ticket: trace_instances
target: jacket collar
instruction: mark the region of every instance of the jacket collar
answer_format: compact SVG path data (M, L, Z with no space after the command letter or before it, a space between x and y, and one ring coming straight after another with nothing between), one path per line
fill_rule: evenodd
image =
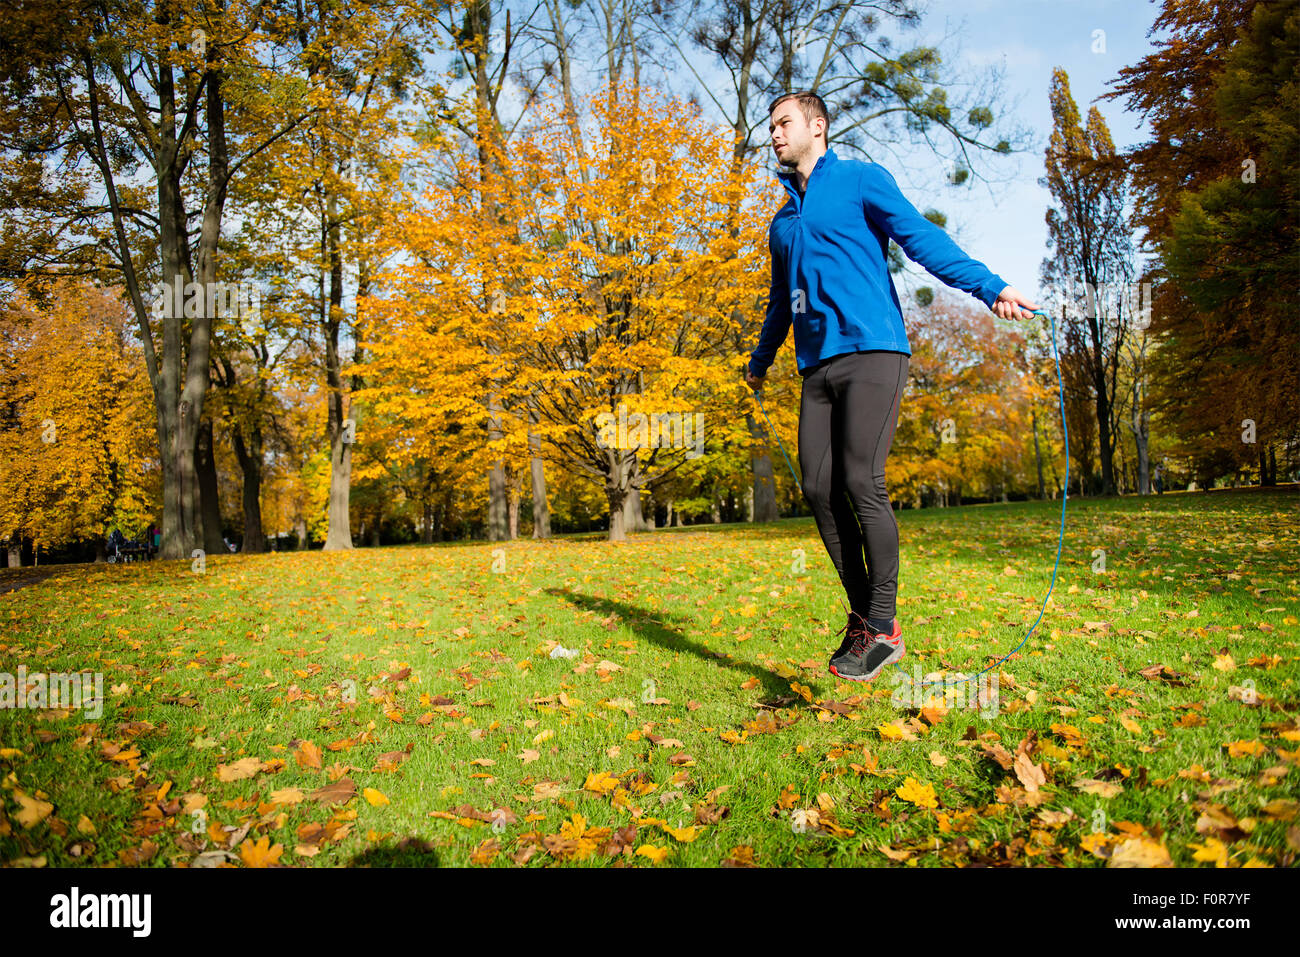
M775 175L781 180L792 197L798 200L798 191L795 185L797 171L780 168ZM837 157L832 147L828 149L818 160L809 176L809 183L816 174L818 170L837 161Z

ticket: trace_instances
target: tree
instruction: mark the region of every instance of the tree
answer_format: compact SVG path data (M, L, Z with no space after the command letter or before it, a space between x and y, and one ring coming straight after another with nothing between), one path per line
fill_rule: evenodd
M1028 366L1026 340L1021 331L1003 332L997 329L991 312L942 292L932 303L909 314L909 337L912 347L907 386L888 464L888 483L895 497L919 506L933 502L943 505L960 504L965 494L1007 497L1008 492L1028 487L1030 449L1027 443L1035 404L1042 402L1045 392Z
M1071 96L1067 72L1057 67L1049 94L1054 124L1046 156L1047 175L1042 182L1049 189L1058 206L1047 211L1046 218L1053 255L1043 261L1042 279L1066 305L1060 329L1066 345L1061 358L1079 364L1074 379L1090 390L1098 434L1102 495L1115 493L1114 454L1117 432L1116 391L1121 352L1131 331L1133 307L1130 291L1136 269L1127 208L1125 171L1115 160L1114 146L1106 124L1096 106L1089 110L1086 127L1081 126L1078 108Z
M132 537L144 532L153 519L157 503L159 473L151 426L151 401L147 383L132 371L140 362L139 347L130 337L131 316L120 300L87 284L66 280L50 286L45 302L21 294L0 312L0 537L8 538L12 565L17 545L25 540L46 548L89 538L98 541L101 557L106 531L117 527Z
M189 4L79 1L63 6L53 30L44 4L27 4L0 21L0 44L6 50L0 144L11 167L21 171L19 208L36 214L9 220L22 239L7 249L12 258L4 265L6 276L47 276L59 272L90 273L123 283L139 329L145 365L154 394L163 483L163 558L188 558L203 535L196 461L208 381L212 324L228 291L219 282L218 246L227 192L244 162L298 124L309 111L294 107L272 112L260 100L271 71L255 57L267 6L202 2ZM41 171L43 162L55 163L78 190L50 186ZM227 110L256 121L243 134L227 135Z
M648 91L623 90L599 93L591 102L594 148L579 151L565 125L563 105L543 104L536 109L533 132L484 165L476 152L462 151L450 186L429 191L418 211L396 226L415 264L376 277L386 294L376 305L370 365L375 374L374 401L418 415L424 432L454 421L462 425L461 454L471 470L502 456L521 464L537 454L528 437L536 435L545 460L599 484L608 501L611 540L622 540L627 495L659 486L703 453L695 410L740 402L739 382L716 348L738 298L754 295L748 277L759 244L738 250L724 224L735 192L747 186L730 178L729 142L696 117L683 124L673 106ZM649 436L650 418L664 415L675 429L660 443ZM472 199L486 193L501 216L485 223ZM496 408L472 400L498 380ZM731 427L722 414L708 437L723 439ZM475 444L489 426L503 437L483 448ZM484 179L483 169L506 171Z
M1154 137L1125 154L1133 176L1138 221L1159 258L1152 333L1160 340L1152 362L1155 404L1180 441L1175 450L1194 459L1194 470L1204 477L1257 462L1260 484L1275 482L1278 449L1289 469L1300 459L1300 377L1293 363L1275 359L1300 352L1300 248L1297 236L1300 201L1300 8L1294 3L1164 1L1152 29L1168 31L1153 53L1121 71L1108 98L1122 98L1149 121Z

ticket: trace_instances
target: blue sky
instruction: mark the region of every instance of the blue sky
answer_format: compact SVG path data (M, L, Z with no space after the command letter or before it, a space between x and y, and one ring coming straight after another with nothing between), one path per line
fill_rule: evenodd
M1004 166L1015 173L1012 181L990 187L978 184L966 189L936 185L932 204L922 194L909 196L920 209L933 204L949 215L949 231L964 249L1031 297L1037 294L1040 263L1047 251L1044 213L1052 201L1049 192L1037 182L1044 174L1042 155L1052 126L1047 97L1053 68L1062 67L1068 72L1073 95L1083 115L1096 98L1111 89L1107 82L1153 49L1147 34L1159 8L1143 0L935 0L929 7L920 34L938 37L954 32L960 43L962 60L971 65L1006 63L1005 87L1010 98L1019 101L1015 116L1035 133L1034 151L1004 160ZM1144 141L1149 135L1139 117L1125 111L1122 100L1097 103L1119 149ZM1104 30L1105 52L1094 52L1096 30Z

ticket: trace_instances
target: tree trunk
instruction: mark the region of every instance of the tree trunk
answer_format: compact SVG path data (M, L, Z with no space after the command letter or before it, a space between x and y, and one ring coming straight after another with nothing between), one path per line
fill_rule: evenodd
M1034 445L1037 475L1038 498L1041 502L1045 497L1045 492L1042 457L1040 445L1037 421L1036 408L1031 410L1031 419L1034 438Z
M751 456L753 508L753 522L760 523L776 521L779 517L776 498L776 487L772 457L766 451ZM759 424L752 414L747 414L746 418L750 433L755 440L766 442L767 439Z
M519 500L520 496L517 488L512 486L508 490L507 502L508 512L508 519L509 539L512 541L518 539Z
M614 486L606 485L606 492L609 505L609 526L608 541L626 542L624 501L626 501L627 491Z
M328 530L324 550L344 550L353 548L350 530L350 498L351 442L345 440L349 438L344 432L340 418L340 426L331 439L331 476L328 512Z
M630 452L629 485L628 493L624 501L624 526L626 531L640 532L647 530L647 525L643 515L640 491L634 484L639 476L640 468L640 461L635 452Z
M302 551L308 550L310 546L308 530L304 518L300 516L297 520L295 527L298 539L297 550Z
M533 539L549 539L551 535L549 512L547 501L544 462L540 455L541 440L539 436L530 432L529 442L532 453L530 464L532 491ZM537 421L537 413L532 412L533 421Z
M609 510L609 526L608 541L626 541L625 507L629 494L636 494L635 490L629 488L630 456L626 450L614 448L606 450L607 468L605 489Z
M492 541L502 541L507 539L509 533L505 470L502 463L500 459L488 473L489 487L488 520L488 538Z
M337 193L331 190L327 196L322 244L326 251L329 270L327 299L322 302L321 324L324 331L328 410L327 428L331 446L331 475L327 534L324 550L344 550L353 548L350 526L350 497L351 451L356 438L358 409L346 400L340 349L340 335L344 320L343 299L345 281L342 242L342 226ZM365 261L358 264L357 297L368 293L368 270ZM353 373L350 390L355 391L364 385L360 375ZM359 365L363 358L361 345L356 344L352 361Z
M268 549L262 525L260 506L260 492L262 477L262 438L260 429L252 429L246 445L240 426L236 425L232 430L232 445L240 464L243 481L242 500L244 526L242 551L246 553L263 553Z
M1139 494L1144 495L1150 494L1149 430L1149 413L1144 411L1138 420L1138 425L1134 432L1135 445L1137 454L1138 486Z
M213 447L212 421L208 419L201 422L195 451L196 461L195 468L197 475L203 533L203 549L209 554L220 554L227 550L224 539L219 498L219 487Z

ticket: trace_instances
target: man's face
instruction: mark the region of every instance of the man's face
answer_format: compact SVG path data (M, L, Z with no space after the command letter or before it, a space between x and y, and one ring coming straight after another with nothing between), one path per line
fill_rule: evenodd
M773 149L780 164L792 168L798 167L800 163L813 149L815 128L805 118L797 100L791 99L778 105L771 115L769 127ZM813 122L817 131L825 124L818 116Z

